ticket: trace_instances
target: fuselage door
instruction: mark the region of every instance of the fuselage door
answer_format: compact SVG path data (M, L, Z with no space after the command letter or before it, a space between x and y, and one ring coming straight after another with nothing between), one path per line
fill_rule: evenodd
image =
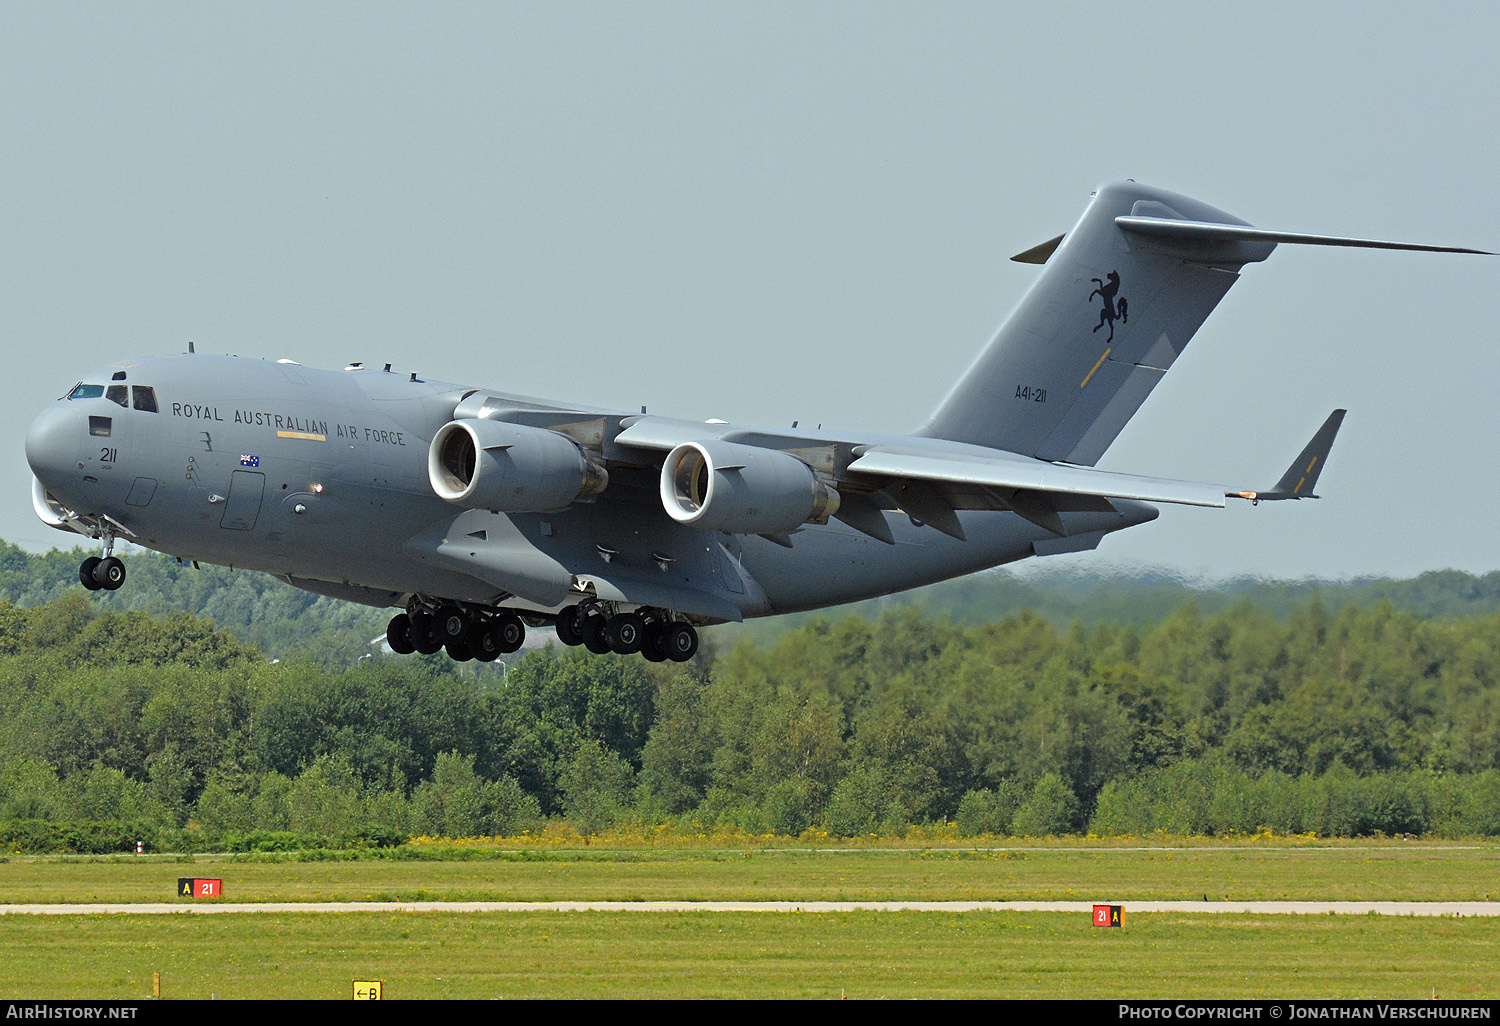
M230 530L248 531L254 528L260 511L264 490L264 474L252 471L233 471L231 478L231 484L225 510L221 519L221 527Z

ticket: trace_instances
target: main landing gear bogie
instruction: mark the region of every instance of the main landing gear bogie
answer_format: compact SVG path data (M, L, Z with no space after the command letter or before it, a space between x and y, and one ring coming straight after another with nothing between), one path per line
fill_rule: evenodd
M667 660L687 661L697 652L698 636L695 627L683 621L671 620L667 614L648 610L609 614L596 607L568 606L557 614L555 628L559 641L568 646L582 645L595 655L613 652L624 655L639 653L649 661L660 662Z
M396 654L434 654L443 650L456 661L477 660L487 662L520 649L525 639L525 626L517 615L509 611L487 612L468 610L453 604L444 604L433 610L422 608L396 615L387 623L386 642Z

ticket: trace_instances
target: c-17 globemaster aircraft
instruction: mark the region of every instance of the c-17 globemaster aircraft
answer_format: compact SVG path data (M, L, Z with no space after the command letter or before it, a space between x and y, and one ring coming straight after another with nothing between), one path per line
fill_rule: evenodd
M924 424L905 436L744 427L582 407L352 364L341 371L314 370L291 363L191 354L124 361L93 372L35 419L26 438L37 515L48 524L102 541L103 553L79 567L84 588L119 588L126 573L112 546L120 538L176 557L263 571L309 591L381 607L398 606L385 634L389 648L487 660L520 647L527 627L553 626L562 643L662 660L693 656L698 626L829 606L903 590L1033 556L1094 549L1106 534L1155 519L1159 502L1223 507L1228 497L1257 501L1310 498L1345 411L1335 410L1275 486L1255 491L1100 471L1093 467L1249 262L1265 260L1280 242L1470 253L1479 251L1264 231L1188 197L1125 181L1099 188L1073 230L1014 258L1043 268L1009 319Z

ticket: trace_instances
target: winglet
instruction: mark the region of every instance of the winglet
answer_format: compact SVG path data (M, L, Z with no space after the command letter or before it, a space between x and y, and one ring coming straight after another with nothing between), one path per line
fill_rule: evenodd
M1227 492L1227 497L1248 499L1253 502L1290 499L1317 498L1313 490L1346 412L1341 408L1331 413L1317 432L1276 484L1270 490Z

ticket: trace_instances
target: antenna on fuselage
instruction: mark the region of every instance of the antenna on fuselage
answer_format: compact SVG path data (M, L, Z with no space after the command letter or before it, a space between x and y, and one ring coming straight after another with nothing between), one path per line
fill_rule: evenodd
M188 345L188 352L190 355L195 353L195 343L191 340L189 340Z

